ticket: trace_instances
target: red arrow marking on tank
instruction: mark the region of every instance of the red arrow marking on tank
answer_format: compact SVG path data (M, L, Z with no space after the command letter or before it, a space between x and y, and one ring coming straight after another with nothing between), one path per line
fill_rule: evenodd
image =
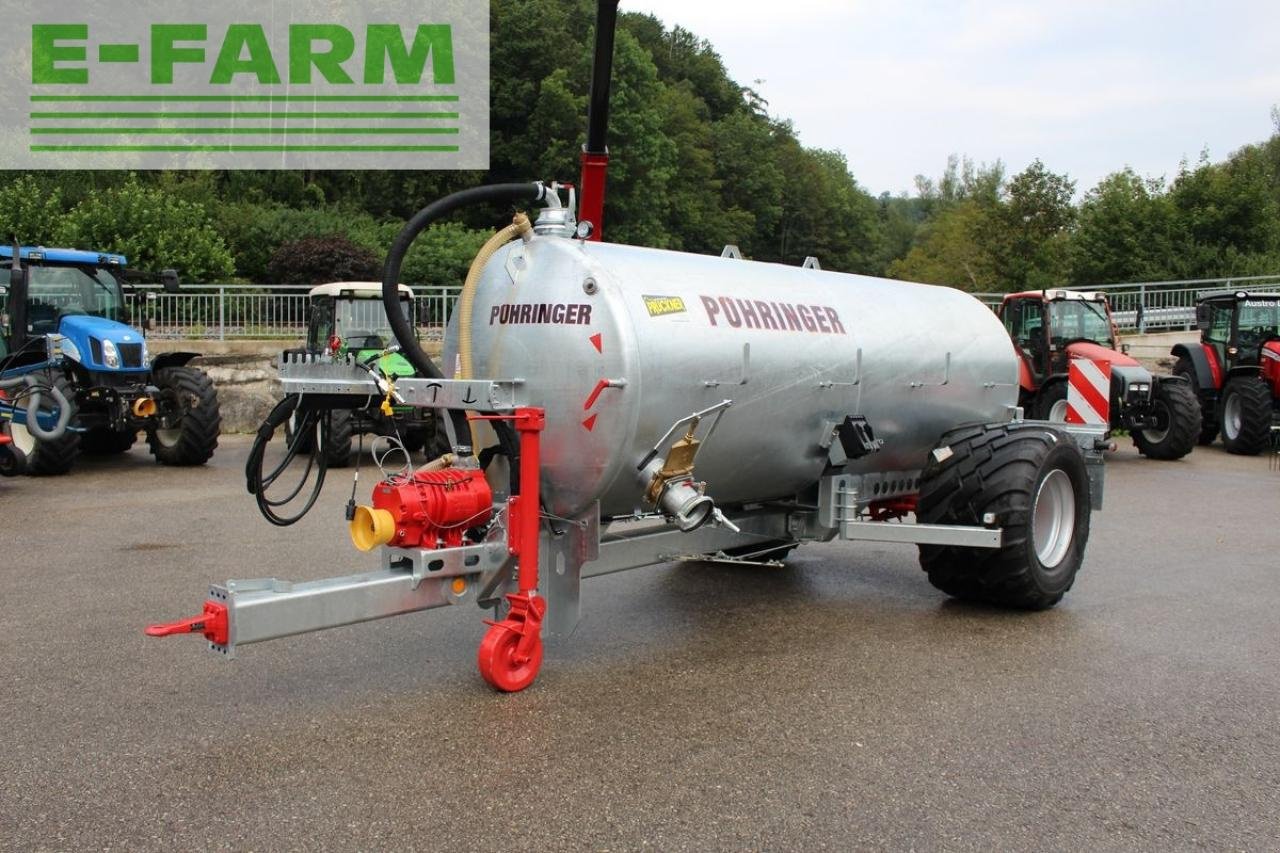
M598 415L594 414L582 421L582 426L589 431L592 431L596 422Z
M602 354L602 333L597 333L588 338L597 351Z
M600 395L609 385L608 379L600 379L597 383L584 404L583 410L589 410L595 403L598 399Z

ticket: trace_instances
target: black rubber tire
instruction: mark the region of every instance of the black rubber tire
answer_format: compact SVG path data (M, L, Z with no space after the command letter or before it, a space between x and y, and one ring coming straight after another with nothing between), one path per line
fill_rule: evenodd
M57 476L67 474L72 469L81 450L81 434L71 429L75 422L75 393L69 379L64 374L44 371L39 374L42 383L56 385L71 403L73 408L67 430L57 439L50 441L38 439L26 432L26 427L10 422L7 427L11 436L17 435L20 430L23 437L18 439L19 445L31 443L31 448L22 448L26 454L25 473L36 476Z
M350 466L352 459L352 440L355 434L353 413L348 410L332 410L330 414L330 421L326 451L327 465L332 468L341 468Z
M941 463L933 452L922 474L917 516L921 523L981 526L988 514L994 515L994 523L1003 529L1003 544L997 549L919 545L921 565L933 586L959 599L1019 609L1042 610L1057 604L1071 587L1083 560L1090 524L1090 486L1084 458L1072 439L1061 431L1032 424L973 426L945 435L940 445L951 450ZM1060 558L1047 567L1037 554L1033 528L1034 514L1046 479L1060 470L1072 487L1070 534Z
M1271 390L1261 378L1253 376L1237 376L1227 382L1221 397L1219 422L1224 446L1229 453L1241 455L1256 455L1269 448L1273 413ZM1238 399L1240 408L1240 425L1238 431L1233 437L1226 421L1234 399Z
M1051 416L1052 410L1056 404L1066 400L1068 395L1067 382L1063 381L1055 381L1042 388L1035 398L1034 413L1032 417L1039 420L1057 422L1061 423L1065 422L1065 416L1055 421Z
M81 440L81 451L87 455L106 456L120 454L126 452L132 448L136 441L137 431L116 431L103 427L99 427L90 430L83 434Z
M163 411L166 407L181 406L182 414L175 429L161 431L155 418L147 427L147 439L151 452L159 463L172 466L192 466L204 464L211 458L217 446L221 421L216 391L212 382L202 369L186 366L162 368L154 373L154 382L160 390L156 400Z
M1190 453L1198 443L1202 422L1199 402L1191 384L1178 378L1157 377L1153 391L1153 407L1156 411L1157 421L1168 420L1162 436L1151 429L1133 429L1132 434L1134 444L1142 455L1158 460L1177 460Z
M1203 447L1213 443L1218 434L1219 428L1217 412L1213 401L1207 398L1204 389L1200 388L1194 366L1187 356L1179 356L1172 371L1175 376L1182 376L1186 378L1197 397L1201 412L1201 422L1197 443Z

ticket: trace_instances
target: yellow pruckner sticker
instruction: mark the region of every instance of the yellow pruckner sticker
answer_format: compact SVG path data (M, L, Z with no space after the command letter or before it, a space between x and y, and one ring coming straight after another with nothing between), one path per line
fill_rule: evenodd
M644 295L643 299L649 314L654 317L686 312L686 307L682 298L677 296L654 296Z

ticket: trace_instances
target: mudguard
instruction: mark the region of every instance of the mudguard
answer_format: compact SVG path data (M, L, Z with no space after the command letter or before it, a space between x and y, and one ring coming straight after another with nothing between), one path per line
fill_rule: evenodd
M163 368L183 366L201 355L200 353L188 352L170 352L160 354L153 359L151 365L151 369L153 373Z
M1190 346L1183 344L1176 344L1170 352L1176 357L1187 357L1195 370L1197 388L1202 391L1211 391L1218 390L1219 386L1215 379L1214 374L1203 346L1198 344Z

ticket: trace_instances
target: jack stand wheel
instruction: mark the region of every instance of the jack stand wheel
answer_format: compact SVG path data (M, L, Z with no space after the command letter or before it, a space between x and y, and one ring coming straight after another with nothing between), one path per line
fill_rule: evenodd
M487 633L479 648L479 666L482 677L495 689L505 692L517 692L529 686L536 679L543 657L543 647L540 637L534 639L530 652L527 656L518 654L523 624L505 620L493 625Z
M512 605L510 615L500 622L489 622L490 628L479 646L478 663L482 677L495 689L505 692L517 692L531 685L538 674L543 657L543 645L540 634L541 623L546 607L545 600L536 595L513 594L507 596Z

